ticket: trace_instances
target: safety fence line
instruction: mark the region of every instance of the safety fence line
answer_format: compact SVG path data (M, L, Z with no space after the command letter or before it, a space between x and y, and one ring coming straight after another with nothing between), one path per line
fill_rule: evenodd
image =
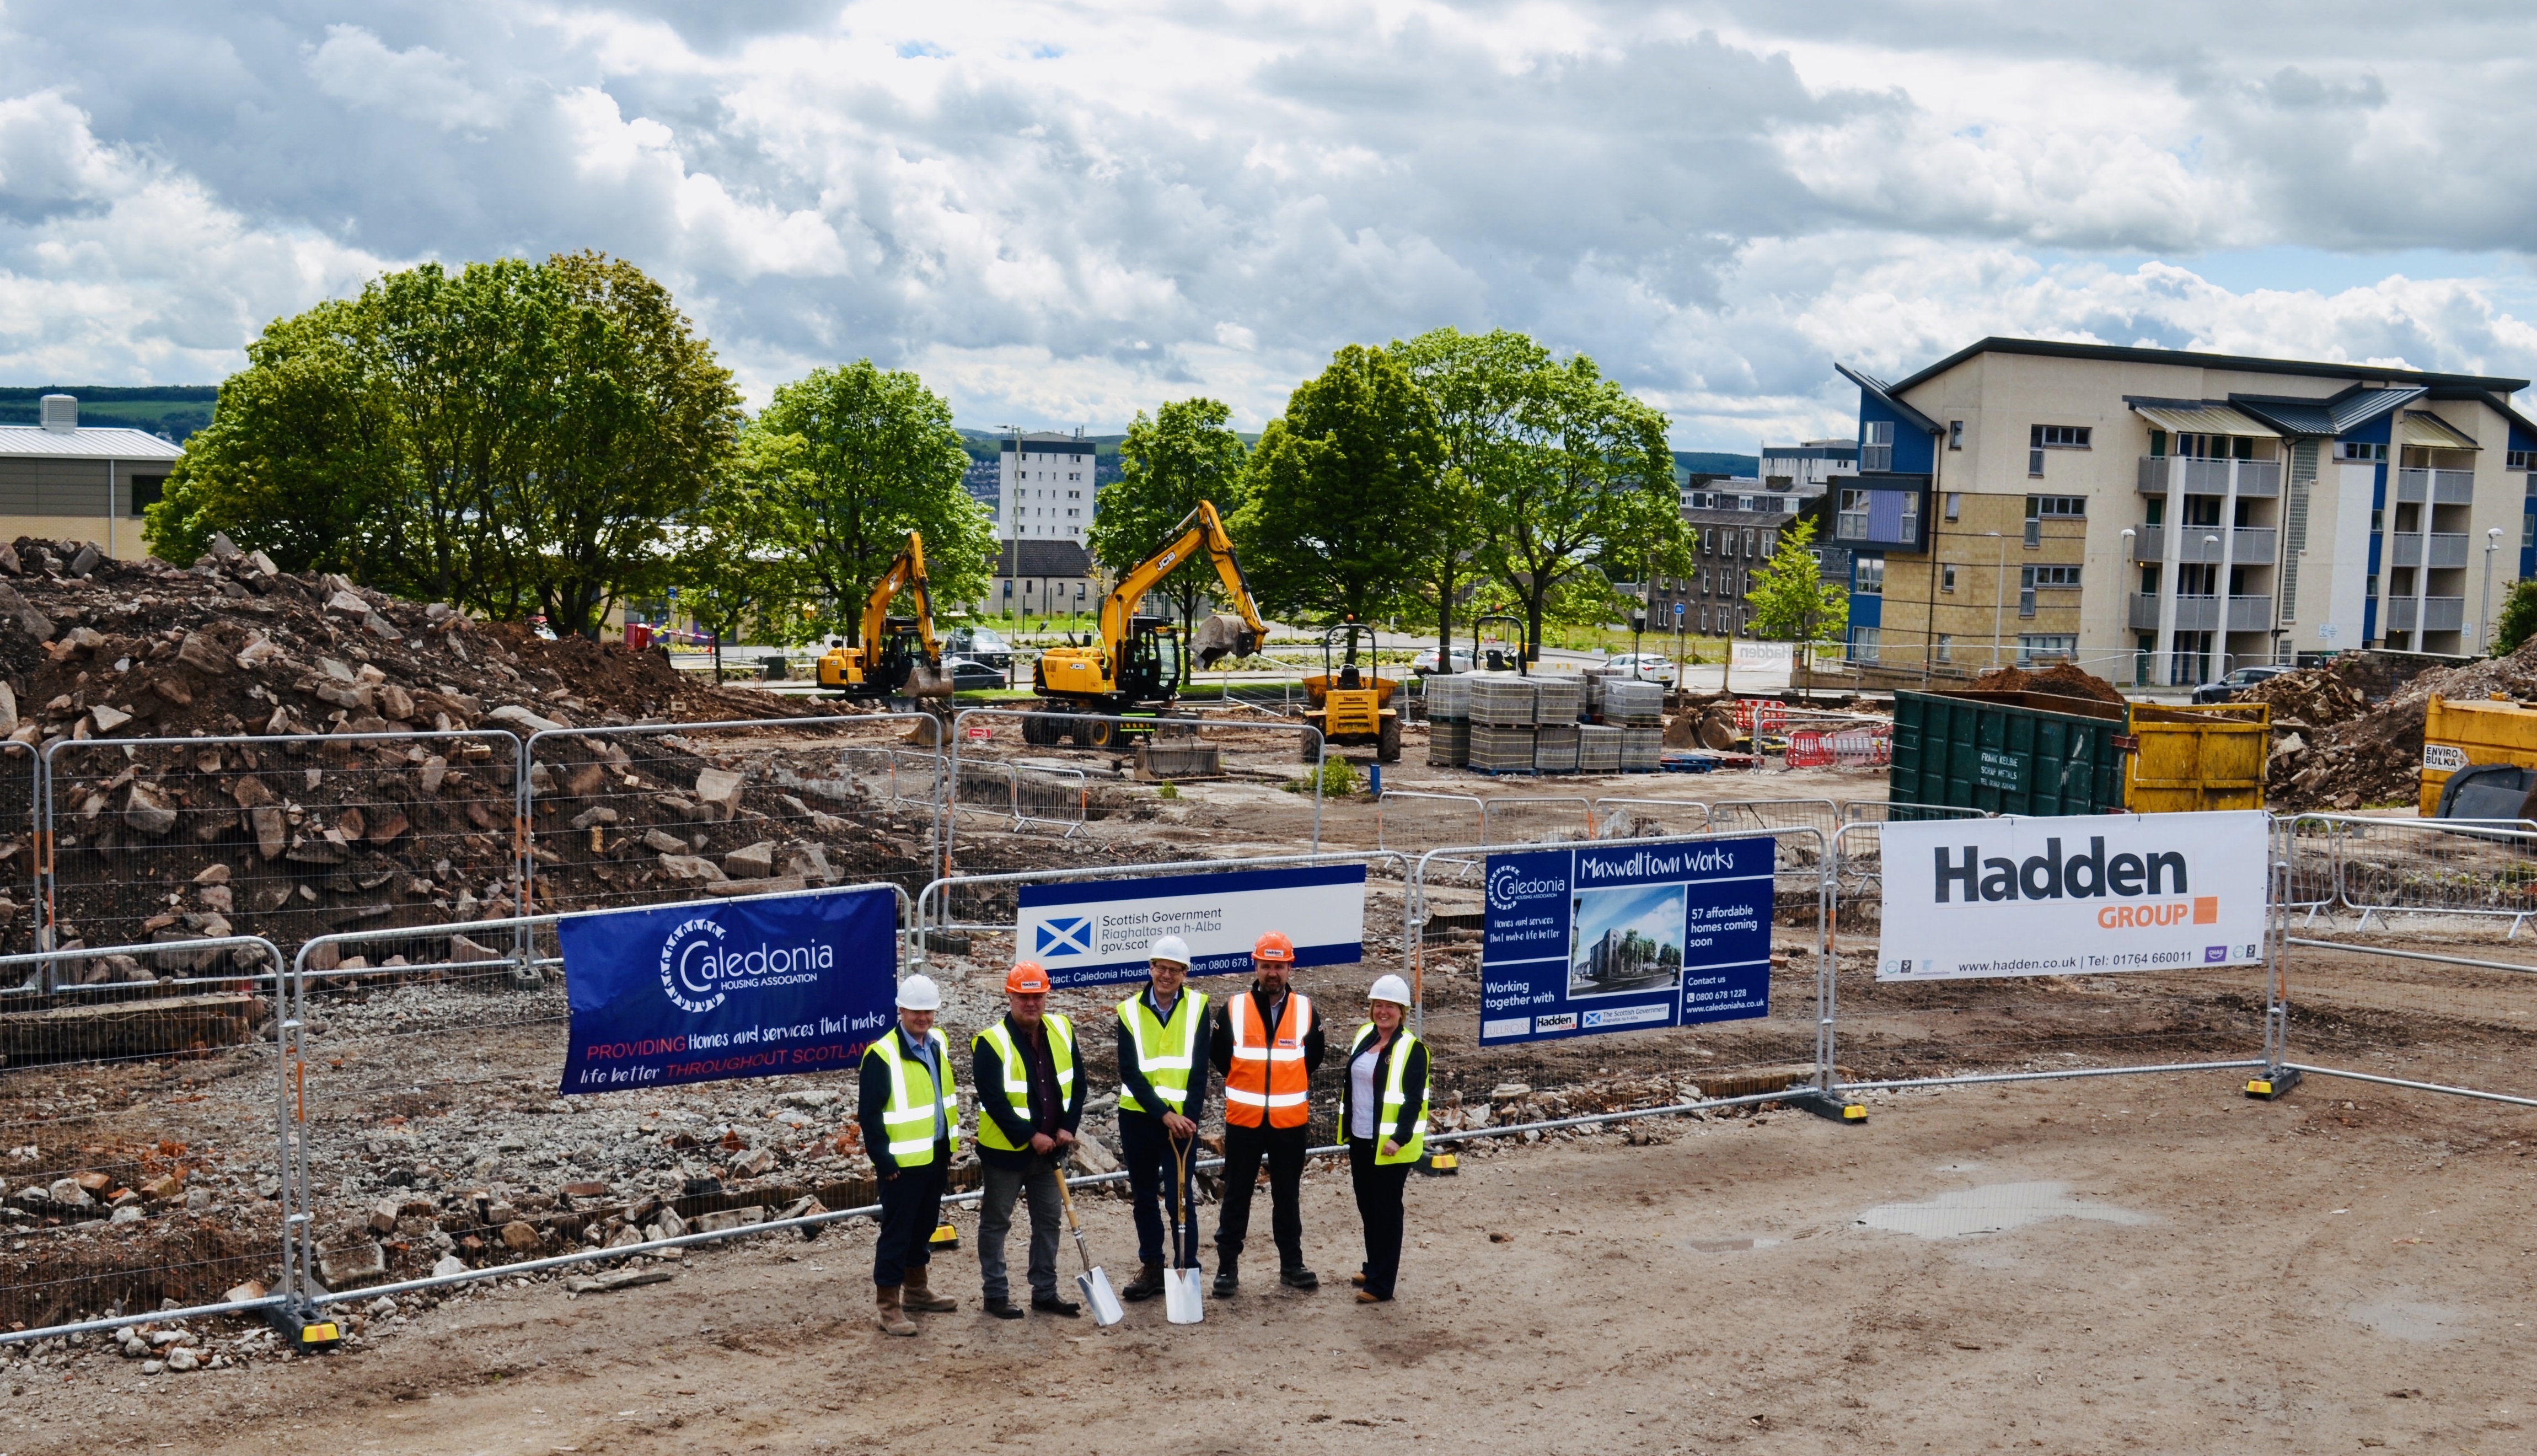
M1830 1090L1840 1093L1921 1089L2022 1082L2067 1080L2132 1075L2182 1073L2197 1071L2258 1069L2268 1065L2263 1058L2231 1059L2000 1073L1972 1073L1940 1077L1889 1079L1862 1081L1836 1081Z
M2364 944L2294 936L2289 936L2284 938L2288 944L2346 952L2522 974L2537 974L2537 964L2502 962Z
M2325 901L2299 901L2311 922L2322 909L2358 912L2364 931L2374 918L2402 915L2432 915L2510 920L2504 939L2513 939L2525 922L2537 918L2537 883L2521 874L2531 843L2537 843L2537 821L2522 819L2398 819L2312 811L2275 816L2275 826L2290 848L2322 842L2327 853L2330 895ZM2354 854L2351 847L2367 839L2388 843L2390 851L2375 857ZM2496 895L2516 897L2516 905L2490 903ZM2366 887L2364 873L2376 876Z
M2280 1063L2282 1069L2309 1075L2322 1076L2521 1107L2537 1108L2537 1099L2491 1092L2452 1085L2412 1080L2290 1060Z

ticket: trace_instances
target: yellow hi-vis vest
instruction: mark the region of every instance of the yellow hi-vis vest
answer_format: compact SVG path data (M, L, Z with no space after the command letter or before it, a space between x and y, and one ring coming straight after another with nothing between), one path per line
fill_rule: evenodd
M996 1050L1003 1066L1003 1089L1009 1104L1028 1122L1029 1072L1026 1058L1004 1019L973 1036L973 1048L982 1042ZM1050 1047L1061 1107L1072 1100L1075 1074L1073 1032L1069 1018L1059 1014L1044 1014L1041 1023ZM1004 1152L1020 1152L1023 1146L1010 1142L997 1121L981 1108L976 1141L984 1148Z
M927 1034L943 1076L939 1089L924 1064L900 1052L901 1030L894 1027L868 1047L866 1057L878 1057L890 1071L889 1096L881 1116L888 1142L885 1151L898 1168L907 1169L931 1166L935 1155L934 1126L939 1106L951 1153L957 1154L959 1115L946 1036L938 1026Z
M1158 1020L1142 992L1122 1001L1118 1007L1119 1022L1130 1032L1137 1054L1138 1068L1166 1107L1146 1109L1128 1088L1123 1075L1119 1107L1121 1110L1155 1113L1185 1111L1188 1088L1208 1001L1204 994L1184 988L1174 1007L1170 1025Z
M1432 1064L1432 1054L1427 1078L1415 1090L1417 1112L1410 1139L1394 1155L1384 1155L1379 1144L1393 1135L1409 1096L1402 1083L1410 1051L1422 1044L1404 1027L1395 1034L1375 1130L1378 1165L1413 1163L1423 1154L1424 1136L1428 1126ZM1342 1136L1352 1136L1354 1109L1345 1102L1353 1085L1353 1077L1343 1079L1339 1129ZM1349 1063L1377 1033L1370 1021L1362 1025L1351 1042Z

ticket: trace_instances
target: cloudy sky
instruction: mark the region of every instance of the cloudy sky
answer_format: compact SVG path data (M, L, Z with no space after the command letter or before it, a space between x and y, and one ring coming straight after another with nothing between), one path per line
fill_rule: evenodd
M0 8L0 381L191 384L218 380L263 323L404 264L598 247L669 281L754 400L813 366L864 357L920 370L969 424L1112 428L1157 401L1212 393L1254 427L1336 347L1439 326L1515 328L1583 351L1672 416L1678 446L1730 449L1851 428L1832 359L1902 372L1990 332L2537 375L2537 147L2530 144L2537 6L2482 0L2390 12L2384 4L1887 0L1875 5L1239 0L834 4L834 0L183 4Z

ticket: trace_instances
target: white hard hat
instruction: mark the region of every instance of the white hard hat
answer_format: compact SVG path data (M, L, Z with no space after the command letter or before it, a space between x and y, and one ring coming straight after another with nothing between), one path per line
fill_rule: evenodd
M1397 975L1388 974L1378 978L1373 983L1368 994L1369 1001L1386 1001L1404 1007L1411 1005L1410 989L1403 979Z
M1148 961L1168 961L1187 968L1192 962L1191 953L1185 941L1176 934L1166 934L1154 940L1148 947L1147 955Z
M895 1004L902 1009L925 1011L939 1011L942 1001L940 989L936 982L925 975L912 975L898 984Z

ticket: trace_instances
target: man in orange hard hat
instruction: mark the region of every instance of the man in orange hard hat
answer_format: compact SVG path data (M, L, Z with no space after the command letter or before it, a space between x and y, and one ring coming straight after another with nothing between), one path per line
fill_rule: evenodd
M1224 1079L1224 1192L1215 1238L1219 1258L1212 1289L1219 1298L1234 1295L1239 1288L1238 1261L1246 1240L1253 1193L1262 1161L1268 1165L1272 1201L1272 1234L1280 1256L1280 1283L1303 1292L1318 1289L1318 1278L1303 1261L1299 1183L1308 1149L1309 1084L1326 1051L1323 1026L1309 998L1288 985L1296 955L1289 935L1271 930L1258 938L1251 956L1256 978L1249 993L1228 998L1219 1008L1211 1037L1210 1060Z
M1008 1015L973 1036L973 1075L980 1112L977 1143L983 1172L979 1228L979 1260L986 1312L1003 1320L1024 1317L1009 1298L1005 1249L1016 1198L1027 1194L1031 1225L1028 1270L1032 1309L1069 1318L1079 1314L1079 1304L1059 1297L1058 1258L1062 1229L1061 1168L1077 1135L1085 1085L1078 1073L1073 1027L1066 1016L1044 1011L1052 982L1038 964L1025 961L1014 965L1005 981Z

